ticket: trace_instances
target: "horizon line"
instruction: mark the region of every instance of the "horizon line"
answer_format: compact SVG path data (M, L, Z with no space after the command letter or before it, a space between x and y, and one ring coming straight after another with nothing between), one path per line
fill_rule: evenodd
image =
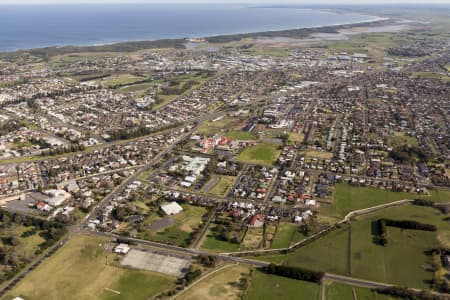
M416 5L420 6L441 5L450 5L450 1L446 0L444 2L440 0L431 1L426 4L419 0L411 0L406 2L400 1L396 1L382 0L382 2L373 0L369 2L354 2L354 0L332 1L328 0L318 1L309 0L303 3L299 3L289 0L278 2L274 0L264 1L257 1L233 0L229 1L223 0L216 1L198 0L190 0L186 1L180 0L173 0L165 1L159 0L155 1L135 0L130 1L122 0L74 0L64 1L63 3L50 0L46 1L7 1L5 2L0 1L0 5L10 5L14 6L23 5L66 5L81 4L85 5L94 4L103 4L107 5L112 4L140 4L144 5L153 4L163 5L172 4L204 4L208 5L221 4L232 4L251 5L255 6L260 5L269 6L321 6L325 5L338 6L342 5L361 6L393 6Z

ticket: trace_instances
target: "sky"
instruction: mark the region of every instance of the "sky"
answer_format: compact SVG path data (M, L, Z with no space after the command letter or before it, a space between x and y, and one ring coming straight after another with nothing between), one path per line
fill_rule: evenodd
M277 0L211 0L0 0L0 4L61 4L84 3L159 3L237 3L260 4L268 4L266 3L275 4L403 4L407 3L424 4L436 3L437 4L450 4L450 0Z

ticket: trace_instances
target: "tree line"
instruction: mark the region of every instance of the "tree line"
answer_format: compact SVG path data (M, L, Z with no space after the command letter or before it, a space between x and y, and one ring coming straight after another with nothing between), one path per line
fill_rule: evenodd
M402 229L402 230L407 229L414 230L433 231L433 232L437 230L436 226L430 224L426 224L411 220L396 220L381 218L374 222L372 226L374 230L374 240L373 238L374 243L384 246L388 243L388 237L387 226L396 227Z
M427 54L424 50L417 48L404 47L401 47L397 48L390 48L386 51L389 55L405 57L421 57L427 55Z
M80 144L71 144L73 145L55 147L47 150L42 151L41 155L44 156L52 156L57 155L74 152L84 151L86 148L84 145Z
M384 221L386 225L387 226L396 227L402 229L418 230L427 231L437 231L437 229L435 225L422 223L416 221L410 220L400 220L384 219L380 219L380 221Z
M319 272L306 269L297 267L287 266L281 265L271 264L262 268L263 271L270 274L281 276L294 279L306 281L317 283L321 283L323 278L325 274L324 272Z
M108 133L110 137L107 141L123 140L135 138L147 135L161 131L169 129L178 127L182 123L176 123L165 126L154 128L150 128L142 126L131 128L119 129L114 131L108 132Z
M448 300L448 296L442 295L433 294L428 291L417 291L410 289L402 287L391 287L387 288L379 288L374 290L380 294L388 295L407 300Z

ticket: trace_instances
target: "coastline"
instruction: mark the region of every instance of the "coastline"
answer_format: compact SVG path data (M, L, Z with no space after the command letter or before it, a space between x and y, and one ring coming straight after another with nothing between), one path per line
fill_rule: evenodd
M0 57L16 56L24 53L28 53L39 56L51 56L55 55L82 52L130 52L147 49L170 48L186 48L184 45L189 38L198 38L210 43L216 43L236 41L249 37L253 38L262 37L281 37L304 38L316 33L336 33L341 29L345 29L364 26L371 27L383 25L383 23L392 21L395 19L378 16L370 16L372 19L362 21L338 23L329 25L320 25L307 27L277 30L238 33L204 36L195 36L175 38L147 40L140 39L119 41L108 43L100 43L73 45L63 45L21 49L10 51L0 51Z

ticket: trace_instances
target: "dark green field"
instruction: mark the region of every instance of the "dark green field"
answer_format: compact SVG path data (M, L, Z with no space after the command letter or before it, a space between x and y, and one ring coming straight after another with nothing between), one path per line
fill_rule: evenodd
M293 299L298 300L313 300L320 299L320 287L318 284L272 275L266 274L259 271L254 271L249 289L247 291L245 299L248 300L289 300Z
M321 213L332 217L341 218L351 211L379 205L401 200L406 199L413 199L418 198L429 199L438 202L450 202L450 192L438 190L430 190L430 196L421 196L415 193L395 192L387 190L372 188L351 186L351 185L344 183L339 183L335 185L334 202L332 206L323 206L321 209Z
M292 253L284 255L261 257L256 258L322 271L340 274L376 281L425 289L429 288L428 281L432 279L433 273L429 269L432 258L424 253L428 249L448 244L448 233L450 229L450 224L443 219L447 216L433 208L409 205L390 208L364 216L353 222L350 229L349 225L344 225L340 228ZM373 242L372 222L380 218L386 218L400 220L413 220L421 223L432 224L438 228L437 232L413 230L402 230L392 227L388 227L388 244L384 247ZM349 233L351 229L351 242L349 243Z

